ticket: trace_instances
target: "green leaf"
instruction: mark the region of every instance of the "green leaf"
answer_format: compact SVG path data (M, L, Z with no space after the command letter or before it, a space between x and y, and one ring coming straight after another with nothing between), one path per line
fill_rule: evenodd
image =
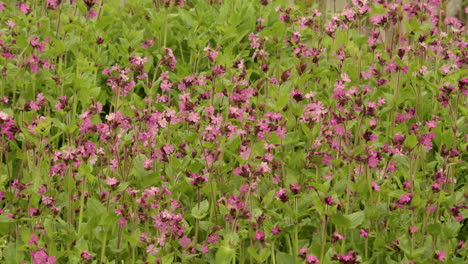
M257 262L261 262L261 258L260 256L253 247L249 247L248 250L249 255L253 257Z
M440 234L442 230L442 225L439 223L432 223L434 224L429 224L427 227L428 233L432 235L436 236Z
M332 223L338 226L338 227L349 228L353 225L352 224L351 220L344 216L340 214L336 214L331 217L331 223Z
M42 121L37 124L36 128L34 128L35 132L36 132L39 134L44 136L49 134L49 133L52 123L50 118L46 118L46 119Z
M3 251L4 259L6 264L12 263L18 263L17 261L16 248L16 244L14 243L9 243Z
M93 198L90 198L87 203L87 211L89 212L89 216L91 217L96 216L102 217L103 212L106 212L106 209L104 205L103 205L97 200Z
M205 200L201 202L199 207L198 209L198 205L197 205L192 208L192 212L191 212L193 217L197 219L201 219L205 217L206 216L209 209L209 202L206 200Z
M406 146L410 148L414 148L417 145L418 141L416 135L412 134L410 135L405 139L404 144Z
M277 263L295 263L295 260L294 256L286 254L287 253L280 252L276 252L276 257Z
M262 263L266 261L270 254L270 250L267 248L262 248L258 254L257 251L255 248L251 247L249 247L248 250L249 255L253 256L256 261L260 263Z
M232 248L225 246L221 246L216 253L216 263L219 264L230 264L235 256L235 250Z
M174 256L173 256L174 254L172 253L167 255L166 255L162 257L161 258L161 263L164 264L171 264L173 261Z
M351 221L351 228L355 228L362 224L363 220L364 222L365 215L364 211L359 211L361 212L356 212L352 214L348 215L347 214L347 218Z

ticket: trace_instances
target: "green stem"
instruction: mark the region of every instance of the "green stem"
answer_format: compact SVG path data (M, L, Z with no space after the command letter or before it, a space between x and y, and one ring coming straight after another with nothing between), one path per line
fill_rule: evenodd
M276 264L275 253L274 241L273 243L272 241L271 250L271 256L272 264Z
M164 14L166 14L165 19L164 37L163 43L163 47L166 48L167 46L166 47L167 41L168 25L168 19L167 12Z
M325 254L326 238L327 233L326 230L327 225L328 217L329 216L325 215L325 218L323 222L322 223L322 232L321 245L321 249L320 260L323 264L324 254Z
M86 183L86 177L83 177L82 189L81 193L80 204L80 212L79 217L78 230L78 234L80 234L82 223L83 218L84 202L84 195Z
M294 225L294 245L293 243L294 249L294 253L295 255L298 254L299 250L298 239L298 220L297 201L297 197L295 197L294 200L294 207L295 213L294 220L295 218Z
M99 262L104 263L105 263L104 261L105 255L105 251L107 239L107 235L108 235L106 230L103 227L103 232L105 232L104 238L102 242L101 255L101 261Z

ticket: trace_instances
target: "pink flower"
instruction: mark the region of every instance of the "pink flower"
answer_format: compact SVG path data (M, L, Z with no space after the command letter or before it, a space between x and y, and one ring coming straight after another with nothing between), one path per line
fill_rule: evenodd
M344 240L344 237L340 234L338 232L334 232L332 236L332 241L334 242L340 240Z
M31 12L31 8L30 8L29 4L25 3L18 3L18 7L21 13L25 14L29 14Z
M371 156L370 158L369 156L368 163L370 168L374 168L378 166L379 160L376 156Z
M161 90L165 92L169 92L171 89L173 85L170 81L166 80L164 80L160 85Z
M188 114L187 121L188 121L194 124L197 123L200 119L200 117L198 113L196 112L191 112Z
M205 175L200 175L196 173L191 173L189 177L193 179L190 182L190 184L197 186L197 187L204 183L209 181L208 177L204 176Z
M6 6L7 5L3 2L0 2L0 12L3 12Z
M332 156L328 155L324 155L324 158L321 160L323 164L324 163L326 165L330 166L332 165L331 160L332 160Z
M401 196L400 200L398 200L398 203L403 205L405 204L409 204L411 201L413 197L412 193L406 193Z
M434 253L434 258L442 262L445 262L446 255L445 251L441 251L443 250L439 251L435 254Z
M411 190L412 188L411 184L409 182L405 181L403 183L404 188L408 190Z
M375 25L381 25L385 24L385 23L387 20L385 16L380 14L375 14L377 15L372 15L370 18L370 22Z
M214 234L209 236L208 236L207 240L209 244L213 244L217 243L220 238L220 235L216 234Z
M284 188L279 188L281 189L277 192L275 194L276 199L282 201L284 203L288 201L289 200L287 194L286 195L287 190Z
M149 47L153 46L154 44L153 40L145 40L141 45L141 46L143 49L147 49Z
M334 204L334 199L332 197L328 196L324 198L325 203L330 206Z
M120 185L119 184L120 182L115 178L107 177L106 182L106 184L113 187L114 186Z
M375 182L374 182L370 185L372 185L372 189L375 191L379 192L381 190L379 184L378 184Z
M408 231L411 235L412 234L419 232L418 228L416 227L411 225L410 227L409 225Z
M423 76L427 74L428 70L428 69L427 67L423 65L420 69L419 72L420 75Z
M264 232L260 231L259 231L254 235L254 239L258 241L263 242L265 238L265 236Z
M435 212L436 208L433 206L427 206L426 209L426 213L430 214L429 213Z
M152 168L153 164L154 161L152 159L146 158L143 163L143 166L145 170L150 170Z
M209 252L209 248L207 244L204 242L201 244L200 252L203 254L205 254Z
M154 244L151 244L147 246L146 251L150 256L154 256L159 252L159 248L155 247Z
M275 227L273 228L272 229L272 234L274 235L278 235L282 230L283 229Z
M11 20L8 20L6 23L9 29L11 29L16 26L15 22Z
M458 245L457 248L458 249L466 248L465 242L462 240L460 240Z
M126 226L128 221L127 221L125 217L121 217L118 222L118 224L120 227L124 227Z
M338 260L340 263L347 264L356 264L361 263L357 261L357 257L358 257L356 253L352 251L349 251L348 254L345 255L343 254L334 255L332 259L334 260Z
M310 254L306 256L306 260L308 264L309 263L318 264L319 262L318 258L314 255Z
M170 71L174 71L175 67L177 63L177 61L174 55L172 50L168 48L165 49L166 53L166 57L164 57L161 61L161 63L167 66L172 70Z
M47 0L47 2L50 7L54 7L58 4L58 0Z
M85 250L81 253L81 257L85 259L90 260L92 259L92 254L89 253L89 252Z
M291 98L292 96L294 100L295 99L298 102L303 100L304 98L303 92L302 94L301 92L297 90L293 90L290 92Z
M38 249L40 250L32 251L30 255L32 259L32 263L35 264L55 264L56 262L56 257L52 256L48 256L44 249Z
M36 245L37 247L37 242L39 239L37 235L33 234L32 235L28 242L28 245Z
M291 184L290 185L290 189L292 193L296 195L297 193L298 195L301 188L298 182L295 183Z
M367 238L369 234L368 230L364 228L360 228L360 237L363 238Z
M208 58L212 63L218 56L219 49L222 48L218 46L216 49L211 49L210 45L208 44L204 49L207 53L204 57Z
M90 9L87 15L87 17L90 19L94 19L97 15L98 14L97 11L93 10L95 9Z
M307 105L305 108L305 112L304 113L300 118L301 122L313 122L320 121L322 120L324 115L328 113L328 111L324 106L322 102L318 101Z
M185 248L189 246L191 242L191 239L186 236L183 237L179 239L179 243L181 247Z
M269 167L267 162L261 162L258 167L259 169L259 171L264 172L271 172L271 168Z
M301 248L299 251L299 257L304 258L306 258L306 256L308 249L306 248Z

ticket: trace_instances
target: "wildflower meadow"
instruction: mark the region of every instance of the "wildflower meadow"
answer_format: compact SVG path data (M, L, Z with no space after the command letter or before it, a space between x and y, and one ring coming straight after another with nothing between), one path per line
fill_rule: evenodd
M212 264L260 263L371 264L468 264L468 187L468 37L467 33L468 1L452 16L447 10L452 1L438 0L343 0L338 8L336 1L292 0L0 0L0 263L65 264L109 263Z

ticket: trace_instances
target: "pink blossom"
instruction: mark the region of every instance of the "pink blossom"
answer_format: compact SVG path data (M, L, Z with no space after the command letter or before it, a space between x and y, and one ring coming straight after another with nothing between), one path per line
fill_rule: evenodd
M127 220L125 217L120 217L119 222L118 220L118 224L120 227L124 227L126 226L128 221Z
M375 182L374 182L370 185L372 185L372 189L375 191L379 192L381 190L379 184L378 184Z
M221 237L217 234L213 234L213 235L208 236L207 240L209 244L213 244L217 243L220 238Z
M379 159L375 156L371 156L370 158L369 156L368 163L370 168L374 168L377 167L378 163L379 163Z
M319 262L318 258L315 255L309 254L306 257L306 262L309 263L318 264Z
M111 177L107 177L106 182L107 185L111 186L115 186L119 185L120 182L115 178Z
M96 18L97 14L98 14L96 10L92 9L91 8L88 12L87 16L86 17L90 19L92 19Z
M324 106L322 102L319 101L308 104L305 108L305 111L303 115L301 115L301 122L314 122L319 121L323 119L324 115L328 113L328 111Z
M85 259L90 260L92 259L92 254L89 253L89 252L85 250L81 253L81 257Z
M58 0L47 0L48 5L52 7L54 7L58 4Z
M179 239L179 243L181 247L185 248L189 246L191 242L191 239L186 236L183 237Z
M413 194L411 193L406 193L401 196L401 198L396 202L401 205L409 204L411 201L413 197Z
M36 245L36 246L38 245L37 242L39 239L37 235L36 234L32 234L32 235L28 242L28 245Z
M258 241L263 242L265 238L265 236L264 232L260 231L259 231L255 233L254 238L254 239Z
M159 248L155 247L154 244L151 244L146 247L146 251L150 256L154 256L159 252Z
M343 236L337 232L334 232L332 236L332 241L343 240L344 240L344 236Z
M18 7L21 13L25 14L29 14L31 12L31 8L30 8L29 4L25 3L18 3Z
M205 254L209 252L209 248L207 244L204 242L201 244L200 251L202 254Z
M328 205L330 206L334 204L334 199L332 197L328 196L327 196L324 198L324 202Z
M196 123L200 120L200 117L198 113L196 112L191 112L188 114L187 121L191 122L195 124Z
M364 228L360 228L360 237L365 238L367 238L369 234L368 230Z
M271 231L273 235L277 235L283 230L280 228L275 227L271 229L273 230Z
M30 255L32 259L32 263L35 264L55 264L56 262L56 257L52 256L48 256L44 249L38 249L40 250L32 251Z
M385 16L380 14L375 14L377 15L372 15L370 18L370 22L375 25L382 25L386 23L387 19Z
M10 30L14 27L16 26L15 22L11 20L8 20L6 23L8 27Z
M358 264L357 257L358 257L356 253L353 251L349 251L346 255L342 254L334 255L332 259L334 260L338 260L340 263L347 264Z
M145 40L141 45L141 46L143 49L147 49L148 47L152 47L154 45L154 41L152 40Z
M441 250L434 254L434 258L442 262L445 262L446 255L445 251L443 251Z
M285 188L280 188L278 192L275 193L275 195L276 199L282 201L284 203L288 201L289 200L287 194L286 195L287 191Z

